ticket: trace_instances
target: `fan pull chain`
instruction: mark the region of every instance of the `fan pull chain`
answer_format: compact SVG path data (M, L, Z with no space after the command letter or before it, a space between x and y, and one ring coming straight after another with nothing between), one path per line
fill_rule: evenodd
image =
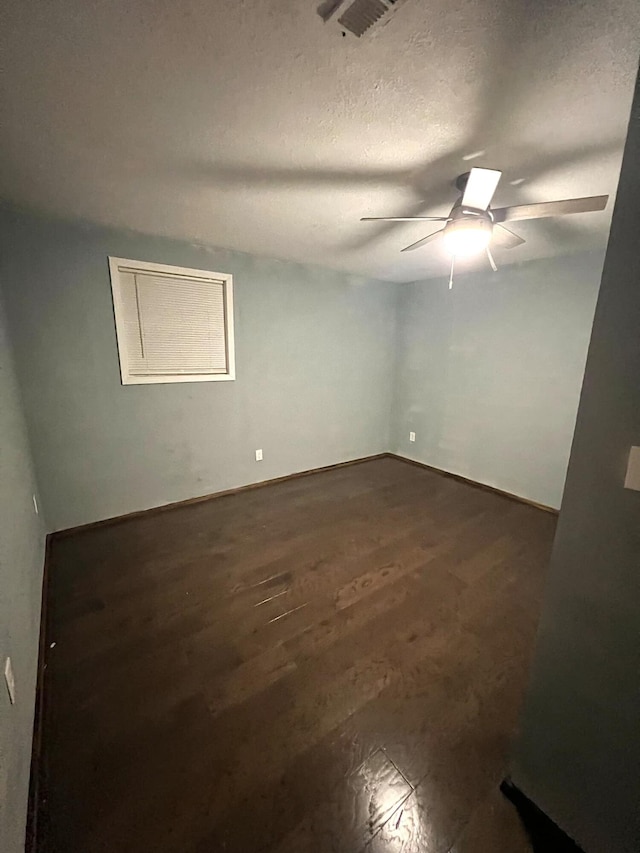
M449 290L452 290L453 286L453 279L455 260L455 255L452 255L450 274L449 281Z
M487 256L492 269L495 272L497 272L497 266L494 259L489 247L487 247L486 250Z

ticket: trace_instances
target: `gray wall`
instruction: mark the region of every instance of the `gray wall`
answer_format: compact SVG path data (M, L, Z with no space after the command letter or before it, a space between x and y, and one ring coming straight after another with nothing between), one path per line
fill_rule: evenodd
M640 91L637 87L580 403L563 505L553 552L531 683L513 768L514 781L590 853L636 853L640 848L640 493L623 489L629 447L640 444L640 255L638 251L638 226L640 222Z
M398 453L549 506L560 506L589 338L605 252L549 259L456 277L453 290L448 289L447 276L401 287L398 323L398 358L392 442ZM409 443L409 431L416 432L416 443Z
M394 314L397 286L313 268L126 232L50 221L6 208L1 212L3 231L0 262L7 285L7 308L16 345L16 356L41 492L50 526L54 530L388 450ZM107 255L234 273L237 381L123 387L120 383ZM255 463L255 448L264 450L264 462Z
M30 763L44 550L44 530L40 518L35 514L32 496L36 491L22 411L16 383L2 302L0 297L0 665L0 785L0 849L5 853L16 853L23 850ZM4 682L4 664L7 656L11 656L16 682L16 704L11 706Z

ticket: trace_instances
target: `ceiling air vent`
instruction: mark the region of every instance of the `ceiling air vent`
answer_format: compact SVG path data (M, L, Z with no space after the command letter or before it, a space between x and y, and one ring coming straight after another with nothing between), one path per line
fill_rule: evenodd
M392 12L400 6L404 0L354 0L346 5L343 0L327 0L318 8L318 12L325 22L334 16L338 10L344 10L337 19L337 23L343 30L347 30L357 37L361 37L375 26L387 22Z

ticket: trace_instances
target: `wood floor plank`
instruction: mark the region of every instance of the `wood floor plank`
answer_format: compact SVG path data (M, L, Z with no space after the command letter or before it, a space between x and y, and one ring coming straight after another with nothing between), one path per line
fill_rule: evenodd
M481 822L484 802L503 771L526 680L555 520L547 513L388 457L71 534L54 542L51 556L50 625L55 647L49 650L45 683L43 842L48 853L147 853L244 853L306 851L449 851L472 814Z

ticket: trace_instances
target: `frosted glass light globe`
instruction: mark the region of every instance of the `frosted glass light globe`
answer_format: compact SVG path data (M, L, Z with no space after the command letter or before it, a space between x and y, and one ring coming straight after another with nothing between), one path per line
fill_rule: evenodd
M444 244L449 253L455 256L465 257L484 251L487 247L491 238L491 226L483 220L476 221L459 221L450 223L446 228L443 237Z

